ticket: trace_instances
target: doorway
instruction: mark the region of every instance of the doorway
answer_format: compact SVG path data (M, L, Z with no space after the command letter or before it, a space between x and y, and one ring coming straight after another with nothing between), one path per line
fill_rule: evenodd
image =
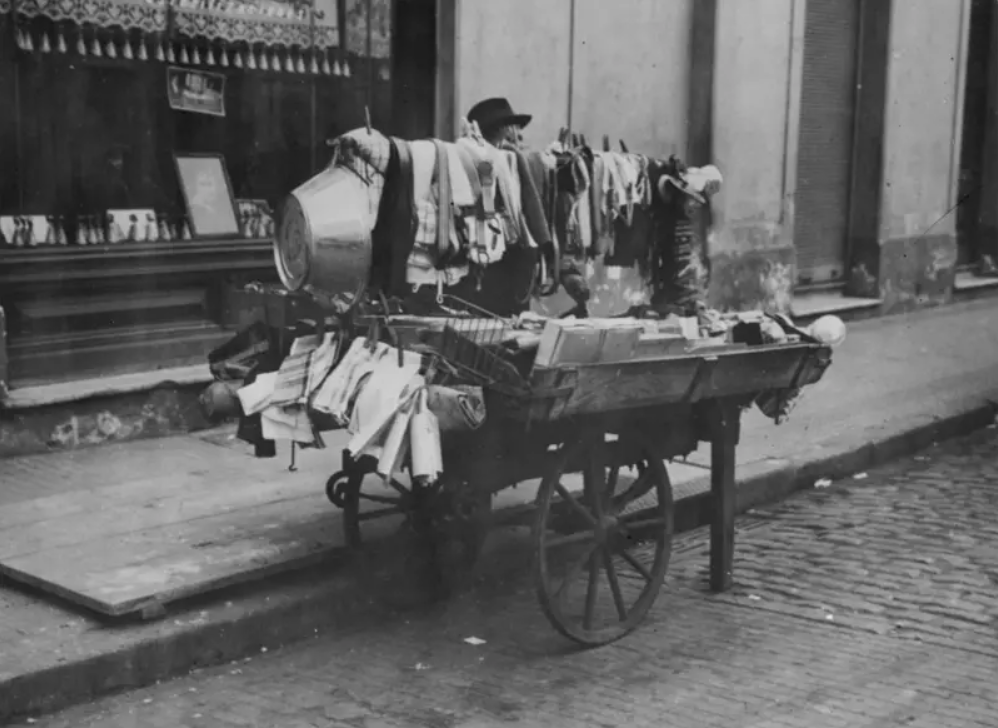
M958 265L964 269L978 265L981 255L981 217L985 169L989 109L995 102L995 90L990 82L993 48L993 26L996 20L995 0L972 0L965 85L959 183L959 205L956 212L957 217Z
M860 33L860 0L808 0L806 5L794 235L797 258L798 285L802 287L842 283L846 266L857 97L856 91Z
M403 139L414 140L433 136L434 128L437 51L437 0L396 0L393 42L393 97L392 112L394 133Z

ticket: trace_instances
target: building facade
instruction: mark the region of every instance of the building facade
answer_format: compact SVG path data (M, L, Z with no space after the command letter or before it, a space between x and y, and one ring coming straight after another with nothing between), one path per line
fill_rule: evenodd
M502 0L319 0L309 4L281 3L295 12L236 23L218 2L109 0L106 15L87 17L83 1L0 0L0 218L45 217L63 221L73 244L22 246L0 243L0 303L6 318L6 383L73 378L202 360L204 352L225 336L225 293L247 279L273 275L269 239L242 234L128 244L83 244L73 226L94 208L183 209L175 158L182 152L224 156L234 198L274 202L323 163L323 139L364 123L366 106L376 127L401 136L453 138L462 115L480 98L499 95L535 118L525 134L529 146L544 147L565 127L595 140L607 135L644 154L718 165L726 182L712 205L711 302L721 308L765 308L800 314L855 308L884 313L947 302L963 290L992 286L998 243L998 0ZM169 101L167 68L225 77L225 116L177 110ZM127 199L113 200L100 172L111 148L127 144ZM555 297L543 310L564 311L571 303Z
M536 115L526 141L544 145L565 125L590 137L626 138L632 148L651 155L681 154L694 164L713 162L722 170L726 182L713 207L714 231L710 243L713 303L724 308L762 307L804 313L862 307L885 313L948 301L957 290L996 282L979 276L993 268L998 214L996 176L996 0L628 0L612 3L576 0L545 4L516 0L500 3L441 0L441 41L452 41L441 65L438 94L438 133L452 134L456 118L477 98L499 94Z
M204 360L206 353L227 337L227 295L249 280L276 278L271 247L272 215L286 194L329 161L324 140L370 121L380 128L424 135L432 133L432 100L421 104L403 94L399 120L391 106L395 55L406 63L402 76L410 87L418 86L420 73L433 77L409 42L396 52L392 0L231 0L109 0L96 4L80 0L0 0L0 303L6 318L6 370L0 376L12 388L179 367ZM405 18L413 29L422 27L411 15ZM429 47L434 44L431 6Z

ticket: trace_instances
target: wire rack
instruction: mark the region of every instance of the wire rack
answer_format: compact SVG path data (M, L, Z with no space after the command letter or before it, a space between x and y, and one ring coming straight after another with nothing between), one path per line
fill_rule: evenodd
M503 343L507 341L511 326L509 321L454 296L446 295L437 301L442 312L440 329L434 341L435 353L454 369L460 377L480 386L516 392L525 391L527 384L514 365L502 356Z

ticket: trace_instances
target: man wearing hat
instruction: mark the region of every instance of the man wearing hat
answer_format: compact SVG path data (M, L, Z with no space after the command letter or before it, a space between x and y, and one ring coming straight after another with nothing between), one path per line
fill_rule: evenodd
M477 123L480 130L486 141L497 147L517 150L522 148L522 131L530 122L533 116L514 112L508 100L500 97L485 99L472 107L467 116L468 121Z

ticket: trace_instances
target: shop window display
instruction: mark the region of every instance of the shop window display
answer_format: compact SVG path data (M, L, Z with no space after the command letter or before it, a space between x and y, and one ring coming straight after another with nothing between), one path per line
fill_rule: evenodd
M0 0L0 305L5 321L7 374L0 377L12 389L54 382L188 365L216 345L235 316L229 296L250 281L275 277L271 241L284 196L329 161L325 139L364 125L368 110L374 125L393 134L391 26L394 0L37 0ZM191 204L203 202L196 173L186 195L180 183L177 160L185 157L217 159L212 185L227 213L191 215Z
M173 13L174 34L151 31L167 18L155 14L132 20L133 28L94 26L69 22L45 4L47 14L24 15L34 5L23 1L20 15L0 0L0 23L7 38L0 67L0 106L10 110L0 122L0 165L6 172L0 179L0 244L6 248L196 240L199 236L192 226L174 162L176 155L221 155L240 221L230 239L265 239L273 232L275 212L286 193L326 162L325 135L341 133L364 122L366 108L379 125L390 120L387 37L391 3L381 0L326 0L323 5L325 23L284 23L279 14L269 18L259 37L285 42L253 43L252 27L223 25L211 38L197 33L197 2L176 3L183 11ZM220 84L220 110L179 110L171 101L170 68ZM136 236L118 232L117 211L130 211L143 219ZM310 6L273 3L300 18Z

